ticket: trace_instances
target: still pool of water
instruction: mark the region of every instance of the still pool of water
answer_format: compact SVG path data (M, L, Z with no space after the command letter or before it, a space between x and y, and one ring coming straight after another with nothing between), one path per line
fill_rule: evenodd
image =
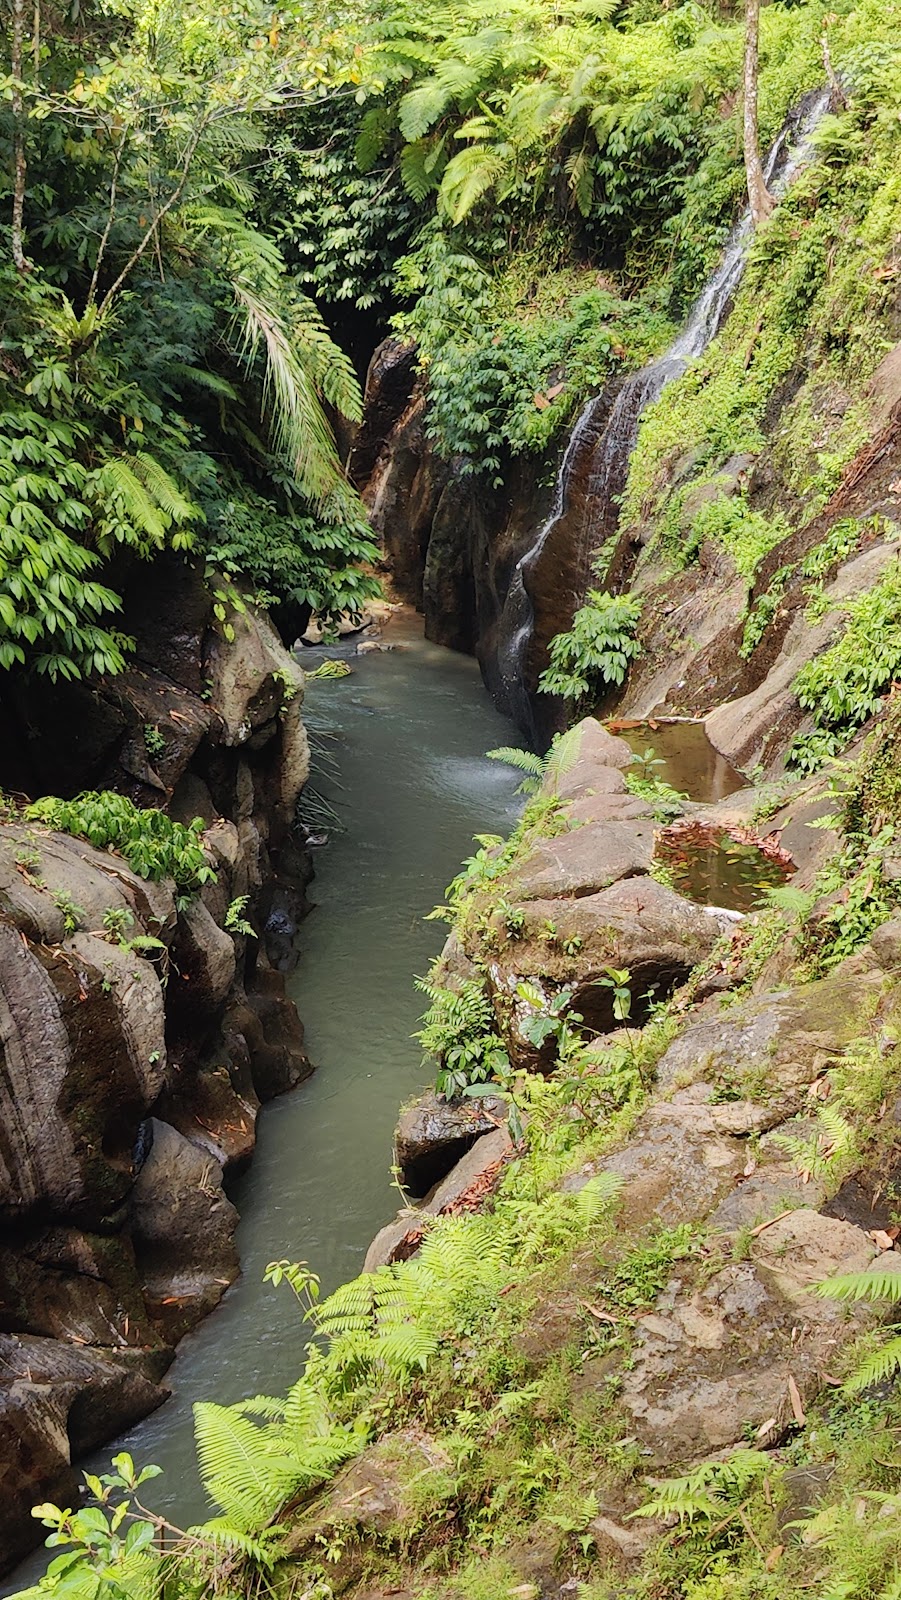
M165 1406L99 1454L104 1465L117 1447L164 1468L164 1477L147 1486L147 1500L184 1526L209 1514L194 1460L191 1404L200 1398L228 1402L258 1393L283 1393L300 1371L308 1331L298 1319L289 1291L263 1285L264 1266L274 1258L304 1259L321 1275L325 1292L357 1274L372 1236L398 1207L390 1181L391 1138L399 1104L427 1080L419 1047L411 1037L425 1002L412 983L441 947L446 928L425 918L468 853L474 832L507 832L521 808L514 794L520 775L484 756L489 748L518 741L509 723L492 708L473 660L426 644L416 617L404 612L392 618L384 634L398 649L355 657L353 642L340 649L354 667L351 677L309 684L307 706L311 728L328 731L327 747L337 756L339 788L329 772L313 781L337 808L345 829L315 853L316 878L309 894L317 906L301 929L301 963L288 984L307 1029L307 1048L318 1069L312 1079L264 1109L254 1163L231 1191L242 1218L237 1236L244 1273L217 1311L183 1342L167 1380L175 1393ZM38 1556L7 1580L7 1593L35 1579L43 1566ZM323 653L310 651L303 664L315 664Z
M611 729L626 741L636 756L643 757L649 752L662 764L651 767L649 775L659 777L693 801L715 803L747 786L747 781L710 742L702 722L684 719L661 719L631 723L611 722Z

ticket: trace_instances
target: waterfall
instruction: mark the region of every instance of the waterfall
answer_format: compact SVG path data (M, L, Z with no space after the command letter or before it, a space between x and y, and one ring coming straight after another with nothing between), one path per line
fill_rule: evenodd
M528 582L550 540L569 513L575 466L585 458L587 489L580 530L583 549L591 553L617 530L620 504L643 411L706 350L723 325L743 275L753 231L750 209L746 209L730 234L720 262L697 299L683 327L666 352L624 382L599 428L600 396L588 402L573 428L559 472L551 512L539 529L534 542L514 567L500 623L497 659L505 709L526 732L536 735L534 709L524 676L535 623L534 605ZM782 196L810 155L811 135L830 104L829 90L807 95L789 114L768 155L764 169L767 184L776 197Z

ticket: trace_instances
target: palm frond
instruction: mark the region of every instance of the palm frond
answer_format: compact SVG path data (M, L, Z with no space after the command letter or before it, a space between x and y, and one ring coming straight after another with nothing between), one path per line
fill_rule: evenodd
M243 318L243 352L249 366L262 348L265 353L263 403L270 409L276 450L289 462L300 489L312 500L321 502L327 498L341 474L335 443L318 394L279 311L268 304L249 283L238 279L231 285Z

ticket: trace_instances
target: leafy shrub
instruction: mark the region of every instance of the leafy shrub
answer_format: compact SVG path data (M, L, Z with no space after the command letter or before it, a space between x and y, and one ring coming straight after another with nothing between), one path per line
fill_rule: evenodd
M358 564L376 561L378 552L362 514L334 524L298 512L290 515L262 497L246 491L239 497L217 502L210 510L208 530L203 537L207 559L212 568L251 585L260 604L289 602L297 607L308 607L327 622L345 613L358 616L367 602L381 593L377 579L362 571Z
M842 635L834 645L803 666L792 686L802 708L813 714L817 732L826 736L824 742L838 740L842 743L876 711L884 694L901 671L901 564L895 562L872 588L845 605L846 623ZM789 758L799 765L798 751L802 750L809 763L808 747L796 743Z
M26 808L24 817L53 829L86 839L98 849L112 848L118 851L137 875L146 879L172 878L180 895L190 895L217 877L200 842L205 825L198 817L188 826L172 820L164 811L137 808L127 797L110 791L83 793L72 800L44 797Z
M630 663L641 651L635 635L642 609L641 599L589 590L586 604L576 612L570 631L556 636L549 647L550 666L540 675L539 686L542 693L559 695L577 704L588 699L598 699L607 687L623 684Z
M465 979L455 991L424 980L417 980L417 987L428 996L430 1003L416 1036L426 1052L440 1062L436 1085L437 1091L450 1098L470 1086L503 1078L509 1070L509 1059L496 1027L494 1013L483 984L475 979Z

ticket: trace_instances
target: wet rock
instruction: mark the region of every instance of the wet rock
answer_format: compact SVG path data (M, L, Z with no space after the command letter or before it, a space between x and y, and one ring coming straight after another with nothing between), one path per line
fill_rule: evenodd
M25 1333L71 1342L80 1346L160 1347L158 1336L148 1321L130 1240L107 1234L92 1234L61 1225L40 1228L18 1241L14 1236L0 1248L0 1328L5 1332Z
M479 1137L494 1130L506 1114L504 1103L493 1096L451 1103L430 1089L401 1113L394 1135L394 1159L403 1185L413 1196L421 1196L443 1178Z
M655 832L653 822L606 821L577 827L572 832L543 840L522 864L517 864L513 878L513 894L523 900L577 898L596 893L618 881L647 873L653 860Z
M132 1236L149 1312L169 1343L173 1343L219 1302L226 1288L238 1276L239 1262L233 1236L238 1219L236 1210L225 1197L219 1163L165 1123L154 1121L152 1150L135 1183L131 1199Z
M74 1348L57 1340L0 1334L0 1571L5 1570L42 1540L43 1531L30 1515L32 1505L48 1498L62 1505L77 1505L79 1477L70 1462L153 1410L167 1397L168 1391L139 1372L131 1371L99 1351Z

